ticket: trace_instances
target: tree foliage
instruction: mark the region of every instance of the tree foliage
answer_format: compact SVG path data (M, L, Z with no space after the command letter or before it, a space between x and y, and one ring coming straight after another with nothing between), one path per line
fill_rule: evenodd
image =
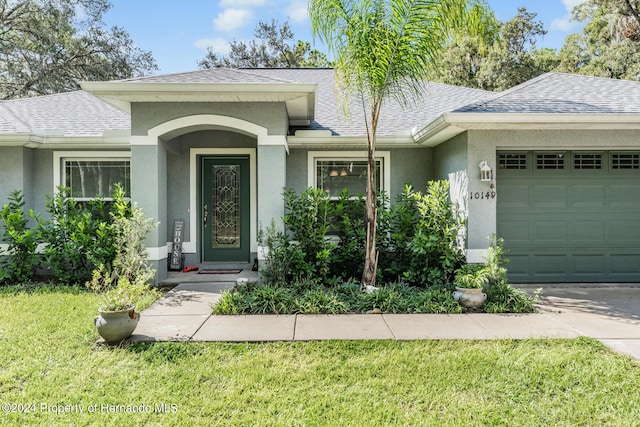
M463 33L455 35L442 58L443 63L440 68L437 79L444 83L490 90L501 91L535 77L556 67L560 61L554 49L537 49L536 44L539 38L546 34L542 22L536 19L537 15L523 7L518 9L516 16L510 20L498 25L495 20L487 22L486 27L490 30L485 32L483 38Z
M573 18L586 24L580 33L573 34L568 37L560 52L561 62L558 68L559 71L604 77L636 80L640 79L640 28L638 22L640 2L636 0L590 0L576 7L573 11Z
M222 67L239 68L323 68L332 66L324 53L311 48L310 43L299 40L293 44L294 35L287 20L280 26L276 20L272 20L270 24L260 20L254 32L255 39L249 42L239 41L231 41L230 46L230 51L227 56L220 54L209 47L205 58L197 64L202 69L209 69Z
M63 92L79 89L78 82L84 80L103 80L129 78L146 74L158 69L151 54L136 47L127 32L119 27L105 28L102 18L111 6L108 0L23 0L19 2L8 0L0 0L0 98L9 99Z
M335 57L335 70L340 92L344 95L345 106L351 96L359 98L365 112L366 121L368 169L366 203L366 238L365 263L362 281L363 285L375 284L377 259L376 246L376 231L377 217L375 183L375 146L378 121L383 104L393 99L406 106L425 92L425 83L435 68L444 47L454 32L469 29L470 34L481 34L485 6L474 1L462 0L443 0L435 2L428 0L310 0L309 11L314 35L324 41Z

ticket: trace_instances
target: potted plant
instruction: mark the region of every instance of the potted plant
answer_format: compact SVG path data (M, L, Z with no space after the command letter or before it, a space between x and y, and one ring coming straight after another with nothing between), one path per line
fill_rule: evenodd
M454 284L456 291L453 296L455 300L459 302L463 307L472 308L477 308L483 305L487 297L486 293L483 293L483 287L489 283L488 273L484 265L477 265L467 264L455 272Z
M112 343L119 342L131 336L136 328L141 314L135 312L135 301L144 293L147 286L146 284L132 283L127 278L119 278L116 286L103 292L101 295L98 311L99 315L94 318L94 323L98 332L107 343Z

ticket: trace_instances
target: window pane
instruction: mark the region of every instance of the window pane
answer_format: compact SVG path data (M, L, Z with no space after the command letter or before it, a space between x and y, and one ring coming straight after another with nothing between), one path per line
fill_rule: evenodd
M78 160L65 160L65 185L71 189L71 196L75 198L93 198L97 196L110 197L117 183L123 184L126 198L130 196L130 160L100 160L96 161Z
M367 176L367 160L317 160L316 167L316 181L318 188L322 188L329 197L338 197L344 189L348 189L350 195L354 196L366 194ZM381 173L381 160L376 160L376 192L380 191Z

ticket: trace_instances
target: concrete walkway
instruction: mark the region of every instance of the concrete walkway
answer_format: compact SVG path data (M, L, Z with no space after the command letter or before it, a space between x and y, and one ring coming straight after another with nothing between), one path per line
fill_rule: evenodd
M537 313L520 315L472 314L441 315L437 314L412 314L408 315L390 314L304 315L213 316L210 307L220 298L220 292L234 284L229 282L181 283L143 312L136 332L129 340L133 342L177 341L209 341L242 342L381 339L404 340L439 339L481 339L570 338L585 336L596 338L611 348L640 360L640 286L624 286L557 288L544 289Z

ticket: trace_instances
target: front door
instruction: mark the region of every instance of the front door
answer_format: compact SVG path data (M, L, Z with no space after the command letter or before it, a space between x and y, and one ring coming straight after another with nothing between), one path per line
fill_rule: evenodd
M218 157L201 157L202 180L201 227L203 238L202 257L204 262L227 261L249 262L250 254L250 179L249 158L241 156L222 156Z

